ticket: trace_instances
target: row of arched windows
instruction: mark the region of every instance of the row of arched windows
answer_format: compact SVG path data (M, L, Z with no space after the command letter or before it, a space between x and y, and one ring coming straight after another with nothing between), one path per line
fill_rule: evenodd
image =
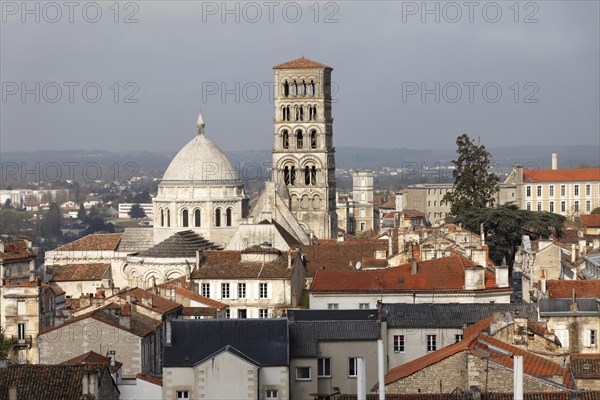
M305 121L305 110L303 105L295 105L294 108L295 121ZM307 105L308 115L308 121L317 121L317 105ZM282 114L282 121L290 121L291 117L290 108L289 104L284 106L283 105L281 110Z
M312 186L316 185L317 177L317 170L315 165L306 165L303 170L304 180L304 184L308 186ZM295 165L285 165L283 169L283 175L284 181L286 185L296 185L296 175L297 170Z
M283 85L283 91L284 97L289 97L291 93L291 95L295 97L300 96L307 96L307 94L312 97L314 97L316 92L316 84L312 79L307 83L304 79L299 82L295 79L290 82L288 80L284 80Z
M194 227L202 227L202 218L200 209L195 209L192 216L190 216L190 210L184 209L181 213L181 227L189 227L193 224ZM228 207L225 211L224 216L224 222L222 219L222 209L220 208L215 209L215 227L228 226L232 226L233 212L232 208ZM171 214L170 209L159 209L160 227L171 227Z
M289 149L290 145L290 135L288 130L282 130L282 149ZM301 149L304 147L304 135L302 130L298 129L296 132L296 148ZM317 132L314 128L313 130L311 130L309 135L310 147L312 149L317 149Z

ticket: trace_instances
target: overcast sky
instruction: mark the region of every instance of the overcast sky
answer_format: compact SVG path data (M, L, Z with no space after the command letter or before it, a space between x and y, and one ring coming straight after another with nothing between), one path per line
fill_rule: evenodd
M311 2L228 3L229 15L219 2L181 1L139 1L120 4L117 16L112 0L89 4L76 2L71 10L61 1L46 7L46 2L27 2L30 8L38 7L39 15L25 13L21 2L2 2L1 45L1 150L105 149L110 150L177 150L195 135L195 121L200 108L204 114L207 135L225 150L271 149L274 111L268 91L273 78L272 66L304 55L335 68L334 141L336 146L434 148L453 148L456 136L466 132L488 146L600 144L599 1L566 1L508 2L427 2L428 14L420 2L364 1L318 3ZM102 89L102 97L95 103L96 89ZM431 90L423 99L421 89ZM221 89L230 90L223 100Z

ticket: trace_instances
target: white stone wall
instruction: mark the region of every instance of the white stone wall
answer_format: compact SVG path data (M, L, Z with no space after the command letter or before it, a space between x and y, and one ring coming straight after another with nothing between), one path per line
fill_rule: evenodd
M327 309L329 304L338 304L338 309L358 309L360 303L368 303L370 309L375 309L378 300L387 303L476 303L510 303L510 296L512 292L504 290L496 292L466 292L458 294L444 294L418 293L414 299L412 293L401 294L379 293L354 293L349 294L343 293L310 293L310 309Z

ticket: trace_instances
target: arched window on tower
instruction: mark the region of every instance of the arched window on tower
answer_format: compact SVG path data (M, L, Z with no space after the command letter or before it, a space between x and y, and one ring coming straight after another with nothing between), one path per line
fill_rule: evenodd
M289 134L287 130L284 130L282 133L282 145L283 149L288 149L289 147Z
M303 106L300 106L299 109L299 121L303 121L304 119L303 120L304 111Z
M226 213L226 226L232 226L232 210L231 208L227 208Z
M201 213L199 209L196 209L194 212L194 226L196 227L200 227L201 225Z
M165 219L164 210L162 209L160 209L160 226L163 227L165 226Z
M296 175L296 170L295 166L292 166L290 172L290 181L291 185L295 185Z
M289 95L289 84L287 80L285 80L283 86L284 97L288 97Z
M289 185L290 183L290 170L288 166L285 166L284 169L284 181L286 185Z
M166 219L167 221L166 220L167 227L170 227L170 211L168 208L166 214Z
M310 172L310 177L311 185L316 185L316 167L313 165Z
M317 119L317 107L315 104L313 107L313 120L316 121Z
M302 80L301 87L301 94L303 97L306 96L306 84L304 80Z
M298 94L298 86L296 80L293 81L292 92L292 93L295 98Z
M285 108L286 112L286 121L290 121L291 116L290 118L291 113L290 110L290 106L286 106Z
M182 215L182 226L184 227L188 227L189 225L189 214L188 210L183 210Z
M216 227L220 227L221 225L221 209L219 208L218 207L215 211L215 225Z
M310 133L310 143L311 149L316 149L317 147L317 134L316 130L312 129Z
M307 166L305 168L304 174L305 172L305 185L310 185L310 168L311 167Z
M303 134L301 130L299 130L296 132L297 142L296 146L299 150L300 149L303 147Z
M315 95L315 85L314 80L311 80L310 83L310 96L314 97Z

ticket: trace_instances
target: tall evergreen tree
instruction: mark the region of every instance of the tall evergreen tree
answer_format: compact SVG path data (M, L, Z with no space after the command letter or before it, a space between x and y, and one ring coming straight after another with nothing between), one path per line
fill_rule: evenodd
M484 145L476 144L466 133L456 139L458 159L451 161L455 169L453 170L454 186L453 190L445 195L443 201L449 202L451 207L450 213L455 217L473 208L483 208L494 205L497 188L498 178L495 174L489 172L489 168L491 164L491 155L486 149Z

